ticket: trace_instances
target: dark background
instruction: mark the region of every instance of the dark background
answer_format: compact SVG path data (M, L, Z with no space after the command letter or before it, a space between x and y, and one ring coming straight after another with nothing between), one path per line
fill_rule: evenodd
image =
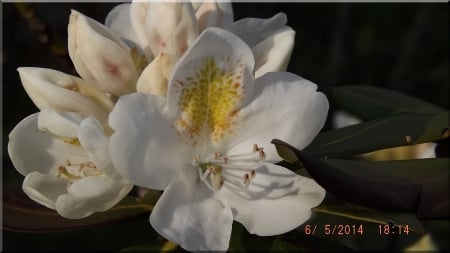
M400 91L426 100L448 109L448 72L449 67L448 50L448 4L400 3L379 4L371 3L346 3L342 4L332 3L233 3L235 20L247 17L268 18L279 12L287 13L288 24L296 31L296 42L288 70L314 82L328 95L331 87L353 84L371 85ZM67 55L67 26L70 9L75 9L103 23L106 15L117 3L38 3L32 4L8 3L2 4L3 44L2 54L3 124L2 129L3 181L4 191L12 190L20 191L22 178L12 166L7 153L8 134L17 123L28 115L38 111L26 94L21 84L16 69L20 66L30 66L56 69L67 73L76 74ZM43 234L26 234L3 231L3 250L11 250L39 248L44 249L67 249L78 250L119 249L146 242L147 236L153 232L145 218L123 224L102 228L70 232Z

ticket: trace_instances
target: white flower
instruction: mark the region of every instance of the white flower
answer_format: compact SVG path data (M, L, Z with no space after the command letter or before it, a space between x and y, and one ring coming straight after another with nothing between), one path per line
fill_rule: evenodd
M85 217L95 212L105 211L115 205L126 196L133 186L116 172L112 164L108 149L109 140L104 133L102 128L93 117L83 118L80 114L71 112L59 113L49 109L45 109L40 112L31 115L20 122L9 135L8 151L14 166L25 178L22 187L25 193L33 200L49 208L55 209L62 217L76 219Z
M242 223L250 233L264 236L280 234L296 228L310 217L312 208L323 200L326 191L311 179L299 176L285 168L272 164L280 160L274 146L269 143L274 138L287 140L296 147L301 149L311 142L324 124L328 109L328 101L322 93L316 91L316 85L295 75L281 72L267 74L255 80L253 76L254 58L251 50L246 43L231 33L218 28L207 28L176 64L169 83L167 97L137 93L121 97L110 115L109 124L115 131L111 138L110 149L113 164L124 177L139 186L164 190L150 217L150 222L155 229L166 238L179 244L186 250L227 250L229 242L233 220Z
M287 21L286 16L280 13L269 19L246 18L233 23L233 12L231 2L222 2L210 1L199 4L195 10L190 2L176 2L164 3L135 1L130 4L122 4L115 7L106 18L105 24L127 41L138 48L146 55L148 61L161 57L172 59L163 66L165 70L158 70L160 63L149 64L139 77L137 91L147 93L154 90L161 91L167 90L168 77L162 72L171 73L173 65L192 44L199 33L208 27L220 27L231 31L244 40L251 48L256 61L255 70L255 76L259 77L269 72L282 71L286 70L294 44L295 32L289 27L285 25Z

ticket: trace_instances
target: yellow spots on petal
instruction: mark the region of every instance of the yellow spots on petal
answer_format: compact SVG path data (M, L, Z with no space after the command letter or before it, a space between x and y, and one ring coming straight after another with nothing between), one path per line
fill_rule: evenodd
M206 133L212 142L216 144L229 134L233 133L232 129L236 122L244 95L244 89L242 81L242 72L243 64L230 62L229 56L218 59L211 57L204 60L201 65L183 80L176 80L175 83L181 91L178 104L181 113L177 121L177 128L180 134L192 140L196 139L199 136Z

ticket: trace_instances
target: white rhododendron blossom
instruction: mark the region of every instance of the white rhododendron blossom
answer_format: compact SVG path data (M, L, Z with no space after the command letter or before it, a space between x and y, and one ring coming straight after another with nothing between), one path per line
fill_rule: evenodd
M274 146L270 143L273 138L288 140L290 144L301 149L310 143L324 125L328 110L328 101L322 93L318 92L316 85L296 75L284 72L269 73L254 79L255 58L248 44L232 33L219 28L208 28L202 32L194 43L176 63L169 80L167 96L150 95L138 93L121 96L109 117L109 124L115 131L110 140L110 150L113 164L122 175L136 185L164 191L150 215L150 224L164 237L177 243L186 250L224 250L228 248L233 220L242 223L250 233L266 236L284 233L296 228L310 217L312 208L321 203L326 191L313 180L299 175L274 163L280 160Z
M138 48L141 53L145 55L149 63L140 76L136 87L138 92L165 95L172 68L176 62L192 44L200 32L209 27L219 27L230 31L236 34L248 44L253 52L255 60L255 76L259 77L268 72L285 71L287 67L294 44L295 32L290 27L286 26L287 19L285 14L280 13L269 19L246 18L233 22L233 12L231 2L222 2L210 1L202 3L178 2L158 2L134 1L130 3L118 5L110 12L106 19L105 24L132 46Z
M14 128L9 137L8 152L15 167L25 178L22 188L31 199L49 208L55 209L62 217L76 219L85 217L95 212L105 211L115 205L127 195L133 186L116 172L112 164L108 149L109 140L97 120L91 117L86 118L77 113L71 112L59 113L50 109L45 109L40 112L31 115L23 120Z

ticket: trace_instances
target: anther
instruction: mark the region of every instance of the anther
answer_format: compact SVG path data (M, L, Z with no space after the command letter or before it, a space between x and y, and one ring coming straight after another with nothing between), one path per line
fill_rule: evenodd
M250 173L250 179L253 180L255 178L256 174L255 170L253 168Z
M226 157L223 157L223 163L225 163L225 165L228 161L228 157L224 156Z
M70 179L74 180L81 179L82 177L74 175L69 172L65 166L59 166L58 169L58 176L59 178L62 174L63 175Z
M250 181L250 178L248 173L247 172L244 176L244 178L243 182L245 186L249 185Z
M199 165L200 157L201 156L197 155L193 158L192 165L194 166L198 166Z
M97 169L96 165L92 162L88 161L90 162L87 162L85 163L86 167L93 168L93 169Z
M220 156L220 152L215 152L214 155L214 159L218 159Z
M253 152L255 152L259 151L259 149L256 143L255 145L254 143L253 148Z
M264 151L263 152L263 148L259 148L258 153L259 151L259 159L261 160L265 160L266 159L266 155Z

